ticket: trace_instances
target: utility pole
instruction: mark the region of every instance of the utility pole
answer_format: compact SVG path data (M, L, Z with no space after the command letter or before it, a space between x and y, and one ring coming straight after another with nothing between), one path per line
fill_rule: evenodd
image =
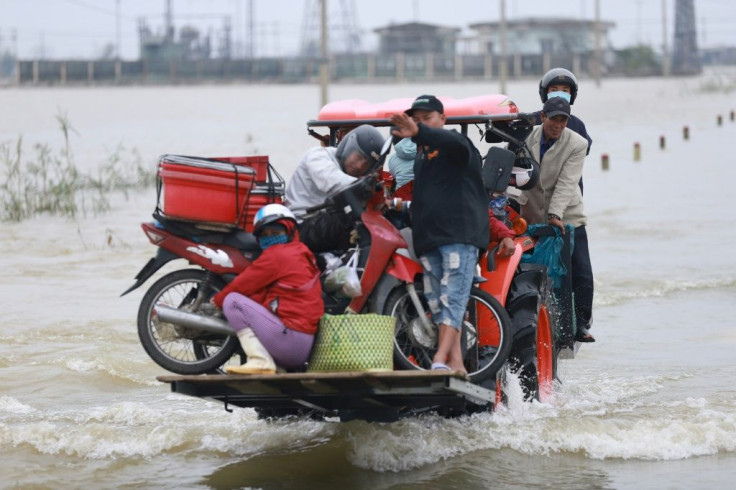
M667 17L667 0L662 0L662 16L663 48L663 70L662 75L667 78L670 74L670 64L668 44Z
M121 50L121 0L116 0L116 57L118 61L122 59Z
M255 19L254 0L248 0L248 39L246 43L246 57L252 59L255 55Z
M506 30L506 9L505 0L500 0L500 39L501 43L500 54L501 55L500 62L500 93L504 94L506 93L507 71L507 53Z
M600 0L595 0L595 20L594 37L595 41L594 52L594 73L596 86L600 88L601 82L601 32L600 9Z
M321 23L320 61L320 108L327 104L328 98L329 70L328 40L327 21L327 0L321 0L321 11L320 15Z
M165 23L165 35L168 46L173 42L174 38L173 15L172 11L171 0L166 0Z

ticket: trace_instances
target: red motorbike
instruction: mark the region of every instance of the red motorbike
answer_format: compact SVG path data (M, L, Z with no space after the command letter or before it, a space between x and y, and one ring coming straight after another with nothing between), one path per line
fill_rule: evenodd
M138 311L138 332L142 345L151 358L162 367L178 374L197 374L215 372L237 355L236 362L242 362L242 353L234 333L225 320L214 315L208 300L257 257L259 250L254 235L242 230L204 232L160 215L157 221L143 224L142 228L151 242L158 247L158 252L136 276L136 283L123 294L127 294L140 286L165 264L179 257L198 267L174 271L157 280L145 294ZM397 369L429 369L437 342L437 327L431 322L422 293L421 266L411 252L410 233L401 233L384 215L384 192L382 183L375 173L356 181L310 211L314 213L349 210L355 219L358 241L360 281L362 294L354 299L324 292L326 312L334 314L375 312L397 318L394 358ZM463 346L466 366L471 380L477 383L489 379L495 380L496 373L506 360L511 346L510 321L502 305L488 293L473 287L463 326Z

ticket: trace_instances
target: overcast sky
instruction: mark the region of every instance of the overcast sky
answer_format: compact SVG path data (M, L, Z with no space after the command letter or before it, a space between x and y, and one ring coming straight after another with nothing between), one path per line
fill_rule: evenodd
M165 0L0 0L0 51L16 52L23 59L43 56L54 59L99 57L107 45L115 46L117 41L116 7L120 6L120 40L122 56L126 59L137 59L139 54L137 22L143 17L154 32L160 31L164 24ZM467 29L468 24L486 21L497 21L500 16L500 0L327 0L335 32L341 32L339 26L353 21L360 28L364 48L373 48L376 43L374 28L393 23L403 23L415 20ZM674 31L674 0L600 0L602 20L617 23L609 36L616 49L644 42L659 51L663 42L662 20L663 4L666 4L670 50ZM302 42L302 28L309 13L317 11L318 0L253 0L255 15L255 52L257 56L292 55L297 53ZM230 18L236 55L243 52L246 38L249 0L172 0L175 28L187 24L197 26L203 34L211 30L216 37L221 32L226 16ZM736 46L736 0L694 0L699 47ZM595 0L506 0L507 18L543 17L594 18Z

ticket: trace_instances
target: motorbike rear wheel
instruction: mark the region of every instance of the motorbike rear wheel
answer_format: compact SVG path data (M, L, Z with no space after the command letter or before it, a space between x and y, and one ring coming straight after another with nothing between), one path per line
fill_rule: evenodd
M154 308L155 304L163 304L177 308L191 310L200 293L205 295L205 302L225 285L218 277L213 281L212 276L203 270L185 269L167 274L154 283L145 294L140 305L137 320L138 334L142 345L148 354L159 366L178 374L188 375L215 372L233 357L239 346L237 337L216 334L178 326L160 321L155 316Z
M514 279L507 302L507 306L513 326L514 340L509 360L511 369L517 373L526 399L545 401L553 391L557 365L557 356L555 344L553 318L556 313L549 308L554 309L551 281L544 270L535 269L520 272Z
M471 290L463 324L461 342L465 367L472 382L478 384L489 379L494 379L498 370L504 365L510 352L512 343L510 318L502 305L490 294L473 286ZM403 288L398 288L391 293L386 302L383 313L398 318L394 342L394 360L399 369L430 369L437 345L437 328L427 332L423 326L407 290ZM426 312L428 309L425 300L422 299Z

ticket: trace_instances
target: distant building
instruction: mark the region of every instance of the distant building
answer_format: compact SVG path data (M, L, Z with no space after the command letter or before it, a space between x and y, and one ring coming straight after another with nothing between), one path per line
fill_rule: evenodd
M595 48L595 21L561 18L557 19L541 18L521 18L506 21L506 47L507 55L557 55L566 56L591 54ZM501 22L482 22L468 26L478 33L474 36L464 39L469 45L467 51L482 54L501 55ZM611 44L608 38L608 32L616 26L613 22L600 22L601 49L605 52L612 52Z
M461 29L457 28L416 22L401 24L395 24L373 30L379 35L378 54L387 55L399 53L412 54L421 54L432 53L439 55L454 56L456 52L456 43Z
M139 25L140 59L145 60L177 60L175 61L205 59L210 58L211 44L210 35L201 37L199 32L195 27L185 26L179 31L178 39L176 39L173 27L169 29L162 35L153 33L146 23L141 18Z

